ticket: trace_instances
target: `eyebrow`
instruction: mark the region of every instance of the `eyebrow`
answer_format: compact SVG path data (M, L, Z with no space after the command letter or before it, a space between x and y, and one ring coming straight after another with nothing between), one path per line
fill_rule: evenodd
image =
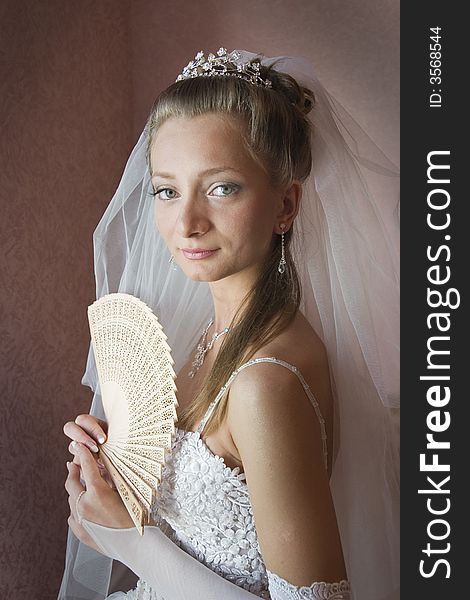
M221 167L216 167L203 171L198 175L202 176L213 175L221 172L232 171L237 173L242 174L239 170L226 166ZM152 176L152 180L158 177L168 179L176 179L176 176L170 173L156 172Z

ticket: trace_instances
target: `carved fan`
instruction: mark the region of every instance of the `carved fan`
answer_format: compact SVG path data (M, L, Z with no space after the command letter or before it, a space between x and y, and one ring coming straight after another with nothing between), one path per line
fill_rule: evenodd
M97 367L103 405L108 427L107 439L99 448L99 457L107 468L128 511L141 535L145 525L150 523L151 506L156 496L166 455L170 451L175 434L176 410L177 405L174 364L162 327L153 311L141 300L131 295L122 293L113 293L104 296L88 307L88 317L94 354Z

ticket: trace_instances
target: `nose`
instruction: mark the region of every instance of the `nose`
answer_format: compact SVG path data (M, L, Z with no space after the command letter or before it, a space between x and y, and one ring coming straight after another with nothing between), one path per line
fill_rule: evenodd
M200 235L205 233L209 227L209 221L205 204L205 197L201 198L197 192L188 192L180 204L179 211L177 219L176 230L179 236L183 238L188 238L194 235Z

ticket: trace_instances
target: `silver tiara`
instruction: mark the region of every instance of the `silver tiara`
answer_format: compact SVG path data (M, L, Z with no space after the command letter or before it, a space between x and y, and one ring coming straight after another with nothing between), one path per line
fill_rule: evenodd
M209 53L207 59L202 51L198 52L193 60L188 63L176 80L177 81L196 77L233 76L243 79L255 85L262 85L271 89L272 83L270 80L262 78L259 73L260 69L260 63L259 59L253 59L245 63L236 63L235 61L241 58L241 54L235 50L230 53L224 48L220 48L216 55Z

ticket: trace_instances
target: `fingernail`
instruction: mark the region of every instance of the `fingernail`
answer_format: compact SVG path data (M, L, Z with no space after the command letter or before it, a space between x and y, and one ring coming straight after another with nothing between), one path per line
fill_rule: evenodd
M98 438L98 442L101 444L103 444L105 441L105 437L102 435L101 434Z
M97 453L99 450L97 446L92 442L87 442L87 446L89 447L91 451Z

